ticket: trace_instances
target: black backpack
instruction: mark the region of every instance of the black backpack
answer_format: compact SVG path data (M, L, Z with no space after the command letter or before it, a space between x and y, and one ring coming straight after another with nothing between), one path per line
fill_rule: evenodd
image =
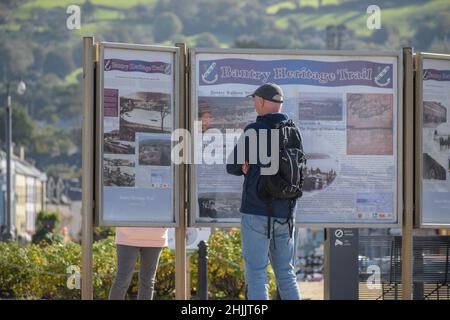
M294 201L301 197L304 178L304 171L306 167L306 158L303 150L302 139L299 130L291 119L274 124L268 118L263 118L263 122L272 129L279 129L279 169L277 173L273 175L261 175L259 179L257 188L259 197L265 200L280 199L286 199ZM272 155L277 151L271 150Z

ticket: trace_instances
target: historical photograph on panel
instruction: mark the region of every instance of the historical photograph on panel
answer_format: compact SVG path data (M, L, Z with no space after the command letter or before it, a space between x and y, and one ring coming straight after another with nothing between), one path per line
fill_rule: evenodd
M311 93L305 92L307 93L300 93L299 110L299 121L339 121L343 120L343 106L342 95L339 93L321 93L319 92Z
M345 143L345 135L341 134L341 138L335 139L338 135L337 132L333 132L326 130L319 130L315 131L304 131L302 134L303 142L303 146L306 153L307 162L303 172L304 179L303 190L303 196L306 197L312 196L322 191L335 183L339 173L340 164L338 158L338 148ZM331 140L333 136L335 140Z
M127 141L121 140L120 136L119 127L119 117L114 118L104 117L104 154L135 154L135 146L134 142Z
M423 177L424 179L435 180L446 180L446 175L445 164L441 164L439 160L435 157L433 157L429 154L424 152L423 157Z
M112 154L105 154L104 157L104 164L110 166L135 167L135 156L133 155Z
M229 192L231 193L222 192L218 193L212 192L210 193L201 193L198 198L199 212L200 218L210 218L214 219L218 218L223 219L240 218L240 213L239 213L241 202L241 194L237 193Z
M202 132L212 128L221 130L224 134L226 129L244 129L250 122L254 122L257 116L257 115L254 109L252 98L232 97L198 97L198 120L202 122Z
M171 166L171 143L170 136L159 134L141 134L141 132L138 136L139 150L138 158L138 162L140 166Z
M423 101L423 126L429 128L436 128L439 124L447 122L447 115L448 111L446 107L444 106L442 102L436 101Z
M329 155L318 153L308 153L307 156L307 165L305 168L303 173L304 177L303 192L310 192L324 189L333 183L337 176L337 171L339 163L336 159L332 159Z
M371 94L347 93L347 155L393 155L393 94Z
M122 140L135 141L136 132L170 132L172 127L171 102L171 97L169 94L157 92L135 92L120 96L120 137Z
M433 135L433 139L435 146L434 150L441 152L446 152L446 153L450 152L450 123L445 123L440 125L434 130Z
M135 187L135 167L110 165L105 162L104 167L104 172L103 176L104 186L125 187Z

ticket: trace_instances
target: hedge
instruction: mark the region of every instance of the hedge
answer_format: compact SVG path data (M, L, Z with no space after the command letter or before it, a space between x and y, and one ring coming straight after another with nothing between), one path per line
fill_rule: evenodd
M81 248L79 244L75 243L29 244L24 246L12 243L0 243L0 298L15 299L80 299L81 295L80 290L67 288L67 282L70 274L66 272L69 266L81 267ZM244 279L239 230L232 231L216 231L212 233L208 243L208 259L209 299L245 299L244 288ZM107 299L116 269L116 253L113 237L94 242L93 248L94 276L94 299ZM175 299L175 261L174 252L168 249L164 249L161 256L155 288L155 299ZM189 252L191 289L192 298L195 299L197 279L197 251ZM127 299L136 299L138 286L138 272L135 273L127 295ZM269 283L271 295L275 295L275 283L273 273L269 271Z

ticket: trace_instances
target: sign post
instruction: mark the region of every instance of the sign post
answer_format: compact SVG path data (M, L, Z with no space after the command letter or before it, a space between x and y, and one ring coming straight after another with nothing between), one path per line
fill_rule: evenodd
M178 226L175 230L175 298L178 300L186 300L188 296L187 288L191 288L187 283L188 279L186 271L189 263L186 253L186 247L187 215L185 206L186 198L186 176L185 164L179 164L179 178L180 184L178 197L181 205L179 207L179 221ZM186 81L187 75L185 71L186 59L186 44L176 44L180 51L179 68L183 71L179 73L180 81L179 89L180 105L179 111L180 119L185 119L187 112L187 99L183 99L187 93L186 88ZM186 122L180 122L180 128L186 128Z
M414 72L412 48L403 48L404 78L404 125L404 165L404 208L403 213L402 236L402 300L412 300L413 258L413 242L414 192L414 101L413 97L414 87Z
M326 230L326 236L324 250L324 300L358 300L359 294L359 277L358 260L359 238L359 230L355 228L342 228L338 229L330 228Z
M93 300L93 260L92 253L94 214L93 216L94 208L94 155L94 105L95 97L94 90L95 78L94 74L95 54L94 37L83 37L83 102L82 155L82 283L82 300Z

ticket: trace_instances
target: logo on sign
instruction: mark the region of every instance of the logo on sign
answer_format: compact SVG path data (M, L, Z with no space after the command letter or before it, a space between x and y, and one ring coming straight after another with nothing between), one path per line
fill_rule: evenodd
M164 74L169 75L171 74L171 64L167 64L164 69Z
M107 60L105 60L104 70L106 71L110 71L111 69L111 60L109 59Z
M343 231L342 229L338 229L335 231L335 235L337 238L341 238L343 235Z
M374 80L377 85L381 87L383 87L388 85L391 83L391 79L389 75L389 72L391 68L390 66L385 66L380 72L380 68L378 68L378 73Z
M203 81L208 84L214 84L216 81L217 83L218 77L219 77L217 71L215 70L216 64L217 66L216 62L213 62L206 70L201 76Z

